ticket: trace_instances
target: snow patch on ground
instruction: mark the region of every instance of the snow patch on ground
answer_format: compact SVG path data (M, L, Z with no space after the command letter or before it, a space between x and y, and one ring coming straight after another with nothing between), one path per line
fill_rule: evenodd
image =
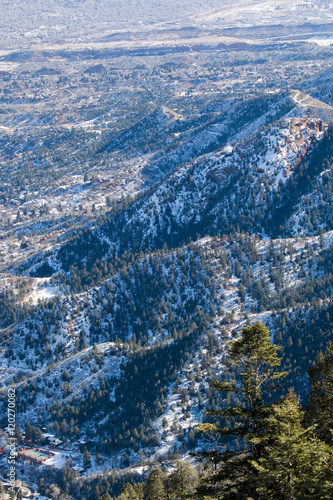
M24 300L25 302L29 302L33 305L37 305L40 300L47 300L53 298L58 295L61 295L60 289L58 285L51 284L49 278L36 278L33 290Z

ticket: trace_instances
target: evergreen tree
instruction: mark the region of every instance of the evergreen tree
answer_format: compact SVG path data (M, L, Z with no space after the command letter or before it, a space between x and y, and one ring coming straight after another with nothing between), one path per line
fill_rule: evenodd
M271 391L278 387L279 380L287 374L278 371L281 360L277 355L278 347L273 345L270 341L270 331L261 323L243 328L240 338L230 342L228 351L230 364L238 370L238 379L227 382L214 381L213 388L224 393L234 393L238 398L239 404L214 410L210 410L205 413L219 418L226 419L228 426L219 429L215 424L207 423L200 426L203 431L216 433L232 442L229 450L221 450L216 446L214 451L201 453L202 458L214 462L216 470L205 477L198 490L203 494L207 493L222 494L221 498L233 498L238 500L251 498L259 498L256 494L256 487L257 469L253 466L253 461L258 461L262 453L263 443L260 438L263 434L266 423L271 411L271 405L265 404L264 397L266 392Z
M34 432L34 441L39 443L42 444L44 440L42 432L40 428L38 427L37 428Z
M14 433L16 440L17 438L18 443L21 443L22 439L22 437L23 437L21 432L18 426L15 423L15 435Z
M185 498L189 498L194 492L198 482L198 475L197 470L185 463L179 462L176 467L174 471L172 471L167 480L168 500L180 500Z
M143 487L141 483L138 483L134 485L127 483L122 489L121 493L118 496L116 500L143 500L144 496L143 495Z
M107 493L103 494L100 498L100 500L112 500L112 497Z
M333 445L333 343L329 342L326 354L320 353L317 358L315 365L311 367L308 371L311 383L311 389L309 395L309 402L306 417L308 423L317 425L318 435L329 444Z
M321 442L311 428L305 429L302 424L304 413L295 394L291 392L280 401L273 404L269 415L265 422L265 430L258 440L263 448L260 458L252 462L258 474L256 491L260 499L264 500L323 499L333 499L333 484L332 451L325 443Z
M28 421L26 425L25 434L25 439L30 440L32 440L33 436L33 430L34 430L29 421Z
M160 468L155 468L157 469L153 469L149 475L144 488L144 500L166 500L167 497L164 485L164 476Z
M86 449L85 448L83 455L83 459L85 467L90 467L91 463L91 456L88 450Z

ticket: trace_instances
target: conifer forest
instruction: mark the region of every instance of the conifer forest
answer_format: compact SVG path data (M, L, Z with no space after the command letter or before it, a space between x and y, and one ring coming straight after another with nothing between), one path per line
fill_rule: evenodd
M0 500L331 500L333 495L333 6L329 0L194 0L185 2L140 0L2 0L0 8Z

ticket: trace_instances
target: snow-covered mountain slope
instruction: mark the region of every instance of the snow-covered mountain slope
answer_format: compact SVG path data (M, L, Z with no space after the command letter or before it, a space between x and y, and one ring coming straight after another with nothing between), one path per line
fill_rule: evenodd
M333 77L333 68L329 66L329 68L304 83L302 90L309 93L314 97L323 101L329 105L333 105L332 79Z
M273 332L279 331L278 319L292 308L298 308L307 322L304 306L310 301L317 301L317 311L330 307L327 298L332 294L333 282L329 273L333 252L333 234L329 232L325 235L300 239L261 240L256 236L238 234L225 238L206 237L176 251L154 253L128 266L98 287L45 303L17 326L8 337L8 346L2 354L2 383L6 385L11 382L16 385L20 401L19 419L22 424L28 419L37 426L41 417L53 430L65 419L75 431L87 436L98 435L98 440L105 443L104 451L117 453L128 446L135 451L139 446L169 453L176 444L175 436L185 435L184 447L193 445L193 427L202 417L203 406L211 379L219 373L225 343L235 330L250 321L262 320L270 325ZM316 356L318 345L313 345L308 354L313 360ZM285 337L278 337L286 349L290 347ZM302 377L305 371L298 370L297 376Z
M325 131L327 127L321 119L300 117L294 118L289 117L276 122L231 146L226 146L180 167L170 174L156 187L152 187L144 196L115 213L99 226L82 234L53 254L49 262L55 268L69 270L74 260L76 266L91 269L96 259L104 259L113 266L124 252L138 253L149 248L160 248L164 245L177 246L186 242L189 238L196 239L197 234L225 234L237 228L243 231L255 232L262 235L278 235L285 230L284 224L292 215L293 209L303 196L309 195L316 184L315 180L330 163L331 151L331 132ZM89 247L89 253L83 250Z
M128 129L123 131L104 145L100 152L113 151L118 149L127 150L133 155L150 153L144 172L150 184L155 180L159 180L162 172L167 172L181 164L192 160L205 153L209 153L225 145L231 141L250 136L254 131L271 123L282 116L295 107L295 102L290 98L288 93L278 93L262 95L256 98L248 99L225 99L221 102L214 102L211 106L207 106L198 114L191 116L183 116L177 112L164 106L149 114L137 123Z
M287 353L285 363L301 393L304 389L305 374L309 363L314 360L323 341L331 339L332 290L333 231L331 193L333 133L330 125L294 101L295 109L281 106L281 96L275 100L283 117L276 120L262 109L256 114L247 106L248 118L236 127L235 109L241 110L241 103L234 103L226 121L220 115L194 135L194 139L209 134L215 126L235 124L235 139L176 167L134 200L119 200L109 213L97 219L92 227L73 229L70 240L60 241L40 255L40 262L27 260L22 267L28 275L20 282L9 281L12 293L3 293L0 312L2 344L0 377L3 395L9 384L15 384L19 398L18 422L23 427L28 419L35 427L43 425L65 439L90 438L95 440L109 465L122 463L122 454L126 451L128 464L138 463L140 449L149 454L170 456L193 448L198 438L194 425L203 418L203 407L216 401L209 388L211 381L227 373L226 344L244 324L260 320L268 324L275 339ZM164 138L185 119L162 107L153 116Z

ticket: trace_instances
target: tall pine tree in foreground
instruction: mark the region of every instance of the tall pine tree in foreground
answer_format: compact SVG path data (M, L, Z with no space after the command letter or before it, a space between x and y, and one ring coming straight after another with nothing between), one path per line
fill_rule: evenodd
M214 410L207 410L207 414L224 420L227 425L223 428L219 428L214 424L205 423L200 426L201 430L208 432L214 432L228 439L229 445L227 451L216 449L212 452L202 453L202 457L207 460L211 460L215 465L216 470L204 479L199 490L202 494L212 494L222 498L248 499L249 495L256 499L257 469L253 464L253 460L258 460L261 454L262 446L260 439L264 431L264 424L270 412L270 406L264 403L265 392L270 391L279 386L279 382L286 374L278 371L281 361L277 354L278 347L273 345L270 341L270 332L261 322L244 328L239 339L230 342L228 349L229 362L236 370L238 379L226 382L215 381L211 387L223 393L235 393L240 405ZM238 445L236 449L236 438Z
M318 356L315 364L309 368L308 373L310 378L311 386L309 397L306 419L308 424L316 424L318 435L325 441L333 446L333 343L329 342L327 350L325 354L321 352Z
M291 393L280 402L268 403L268 395L280 386L280 380L287 374L279 371L281 360L277 354L278 347L271 343L269 330L260 322L243 329L239 339L230 342L228 350L229 360L236 371L237 379L226 382L214 381L213 388L223 393L234 393L238 401L237 405L215 410L208 410L206 413L226 422L223 428L207 423L200 426L201 430L215 433L228 441L228 448L201 453L201 457L207 462L211 461L214 465L214 470L209 471L202 479L198 492L200 497L242 500L286 499L319 498L316 483L320 482L329 496L332 483L330 467L330 450L316 438L312 428L306 430L302 425L303 415L296 397Z
M307 429L303 426L304 412L301 408L298 398L291 390L288 395L271 406L268 418L264 421L265 431L258 439L262 447L261 456L252 462L257 473L257 482L256 492L259 499L294 500L298 499L307 500L328 500L333 498L333 474L332 451L327 444L319 440L313 427Z

